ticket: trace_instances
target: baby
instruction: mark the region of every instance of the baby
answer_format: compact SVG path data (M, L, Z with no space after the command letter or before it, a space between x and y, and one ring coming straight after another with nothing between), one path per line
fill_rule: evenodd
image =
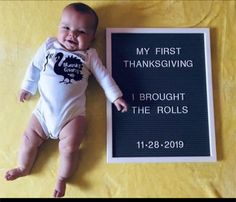
M22 84L19 99L22 102L28 100L35 94L38 88L40 96L39 100L33 112L27 128L24 132L19 154L19 163L17 167L6 172L5 176L6 180L14 180L30 173L39 148L48 138L59 139L60 165L59 163L58 175L53 197L63 197L65 193L67 180L74 173L77 164L79 147L85 135L86 123L86 109L85 104L86 100L85 93L88 83L88 76L92 73L104 90L106 96L116 107L118 111L127 112L127 104L122 97L122 92L100 60L96 51L91 45L94 40L98 22L98 17L94 10L87 5L82 3L72 3L65 7L62 12L58 33L56 38L49 38L41 45L29 66Z

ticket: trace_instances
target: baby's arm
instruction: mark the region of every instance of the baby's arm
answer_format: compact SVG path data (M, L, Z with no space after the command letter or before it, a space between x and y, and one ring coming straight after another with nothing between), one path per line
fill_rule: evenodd
M125 112L127 112L128 108L128 106L126 102L123 98L122 99L121 97L117 99L113 102L116 107L118 111Z
M93 74L96 78L99 83L105 92L106 96L111 103L114 103L118 111L125 112L128 110L128 106L126 102L122 97L123 93L121 91L119 87L114 80L109 72L102 63L95 49L91 49L90 62L90 69Z
M22 102L27 101L31 98L32 94L29 92L25 90L21 89L19 95L19 101Z
M40 73L43 67L46 56L46 43L43 43L37 51L28 67L21 85L21 89L19 93L19 101L22 102L29 100L36 92L37 91L38 83L40 77Z

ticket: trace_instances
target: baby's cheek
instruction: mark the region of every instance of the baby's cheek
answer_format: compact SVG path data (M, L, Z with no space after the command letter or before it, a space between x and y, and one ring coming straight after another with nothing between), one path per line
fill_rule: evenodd
M90 44L86 38L82 37L80 37L79 40L79 48L82 50L87 50L90 46Z

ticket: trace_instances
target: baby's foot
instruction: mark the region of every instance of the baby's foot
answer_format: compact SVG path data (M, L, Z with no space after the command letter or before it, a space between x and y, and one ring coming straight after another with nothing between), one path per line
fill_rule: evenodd
M17 168L12 169L8 171L7 171L5 175L5 179L9 181L14 180L20 177L24 176L28 174L25 169L19 167Z
M63 180L57 180L57 181L54 193L54 197L58 198L59 197L63 197L65 193L66 186L66 182Z

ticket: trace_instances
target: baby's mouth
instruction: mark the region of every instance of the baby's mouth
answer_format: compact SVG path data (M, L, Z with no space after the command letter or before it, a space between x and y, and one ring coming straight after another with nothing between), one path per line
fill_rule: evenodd
M77 42L71 40L67 40L67 42L71 43L69 44L77 45Z

